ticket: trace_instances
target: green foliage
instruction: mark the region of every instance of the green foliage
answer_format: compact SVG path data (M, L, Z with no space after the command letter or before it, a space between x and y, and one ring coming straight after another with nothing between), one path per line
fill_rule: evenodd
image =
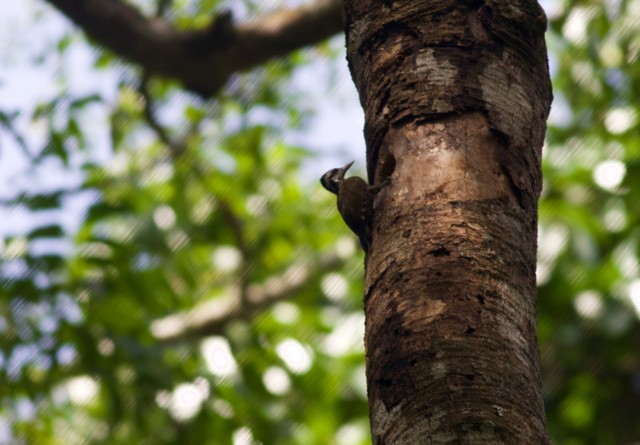
M638 211L639 138L637 94L639 90L638 49L640 27L637 22L638 1L607 2L570 1L557 8L550 21L549 41L556 99L549 127L544 166L545 188L540 205L539 330L544 388L551 433L557 443L576 444L618 444L636 442L640 436L640 354L635 346L640 335L639 236L640 219Z
M2 196L1 208L29 214L38 224L15 228L1 243L0 370L0 394L0 429L10 430L11 443L56 444L239 444L369 444L362 342L362 259L355 241L339 219L332 197L302 175L319 155L288 142L282 134L303 124L311 111L302 93L290 92L291 76L308 62L341 54L334 45L326 44L238 76L215 99L206 102L184 94L174 82L152 78L145 85L132 67L123 68L112 53L96 53L94 67L102 72L117 69L124 74L111 97L62 91L30 110L0 111L0 126L36 169L56 165L71 178L67 186L15 190ZM544 392L552 435L557 444L624 444L640 439L640 358L639 345L640 165L638 154L639 29L637 1L593 2L575 0L558 3L550 22L549 39L556 97L544 157L545 187L540 205L539 326ZM158 2L179 26L205 25L218 1ZM91 155L108 142L94 140L87 115L96 108L107 116L111 151L107 160ZM19 121L26 118L47 133L43 144L34 150ZM70 227L59 218L79 198L86 209L79 227ZM85 43L69 32L54 46L61 55ZM256 10L254 3L242 2L248 13Z
M206 102L183 95L173 82L153 79L143 91L136 75L123 77L113 98L108 101L95 94L76 97L67 91L33 108L31 120L46 129L47 141L31 160L35 167L55 160L72 177L80 178L79 186L55 190L25 190L3 200L6 208L23 208L34 215L66 208L73 197L84 197L86 212L78 229L71 232L58 222L47 222L4 240L1 294L4 302L0 316L3 337L0 372L7 384L0 387L1 419L10 428L12 441L43 444L74 443L116 444L145 443L232 444L249 437L262 443L330 443L345 424L366 439L366 397L363 387L361 336L335 337L334 329L354 320L362 327L360 261L354 240L340 223L331 197L321 191L317 181L301 180L300 169L316 156L303 147L292 146L279 136L283 129L301 124L306 113L285 87L296 67L320 56L313 50L284 61L274 62L238 78L216 100ZM112 155L105 163L78 156L105 141L90 141L86 112L96 106L109 114ZM193 319L205 319L217 302L220 314L198 331ZM99 54L96 66L108 70L115 58ZM70 51L76 43L66 35L57 47L60 52ZM3 126L14 130L14 114L1 114ZM202 3L201 19L208 17L212 1ZM171 125L165 125L164 111L171 113ZM178 22L196 17L189 14L177 17Z

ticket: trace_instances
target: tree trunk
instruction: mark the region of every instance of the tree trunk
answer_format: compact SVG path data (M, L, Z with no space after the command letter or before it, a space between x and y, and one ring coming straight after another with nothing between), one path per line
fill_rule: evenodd
M544 13L535 0L429 0L397 1L345 0L348 62L366 115L365 132L370 183L377 184L391 180L376 197L372 247L368 256L365 289L367 373L372 433L374 444L549 444L540 384L536 334L536 279L537 202L541 188L541 152L551 95L544 35L546 23Z

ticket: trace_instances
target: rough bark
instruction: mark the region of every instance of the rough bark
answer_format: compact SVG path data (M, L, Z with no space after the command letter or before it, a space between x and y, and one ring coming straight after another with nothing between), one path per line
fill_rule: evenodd
M391 181L376 198L372 247L368 257L365 289L367 373L373 443L378 444L549 444L541 394L536 337L536 266L537 202L541 186L540 159L551 95L544 35L546 19L536 0L427 0L399 1L345 0L348 62L364 108L369 179L377 185L389 177Z
M213 16L209 26L199 30L179 31L164 19L144 17L137 9L119 0L46 0L84 30L86 34L122 57L140 65L150 74L173 78L179 81L188 89L203 96L210 96L216 93L234 73L256 67L270 59L286 55L292 51L321 41L339 32L342 27L342 13L340 0L322 0L311 5L277 12L246 24L236 25L229 14Z

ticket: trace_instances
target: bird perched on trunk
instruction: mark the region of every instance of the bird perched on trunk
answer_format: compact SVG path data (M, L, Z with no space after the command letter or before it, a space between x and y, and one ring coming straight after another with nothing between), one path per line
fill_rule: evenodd
M321 177L320 181L323 187L329 191L337 195L337 206L340 214L347 225L359 238L364 251L368 253L371 242L371 222L373 210L373 198L380 187L375 187L369 186L367 182L359 177L350 177L345 180L344 176L353 163L353 161L343 167L329 170Z

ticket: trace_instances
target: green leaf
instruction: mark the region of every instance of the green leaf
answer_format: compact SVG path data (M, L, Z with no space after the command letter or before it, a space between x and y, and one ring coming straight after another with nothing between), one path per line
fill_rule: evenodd
M27 237L31 239L38 238L56 238L63 237L65 234L63 229L58 225L50 225L46 226L42 226L28 233Z

